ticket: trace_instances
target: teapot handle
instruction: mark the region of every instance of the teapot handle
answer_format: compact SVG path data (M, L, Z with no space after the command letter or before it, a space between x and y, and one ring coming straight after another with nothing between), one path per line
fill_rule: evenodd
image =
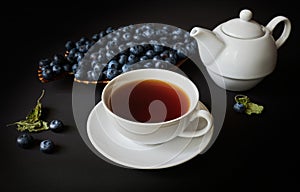
M275 43L278 49L285 41L286 41L290 33L291 29L291 24L289 19L283 16L278 16L274 18L267 24L266 28L273 32L274 28L281 22L284 22L284 27L283 31L281 35L276 41Z

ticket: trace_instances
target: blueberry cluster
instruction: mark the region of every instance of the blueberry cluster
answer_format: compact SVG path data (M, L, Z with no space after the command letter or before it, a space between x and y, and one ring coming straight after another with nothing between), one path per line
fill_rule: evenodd
M132 70L143 68L158 68L165 69L176 66L182 62L189 55L195 54L197 48L195 40L190 37L189 33L181 29L171 26L160 24L147 24L131 25L117 29L109 27L104 31L94 34L90 40L83 36L78 42L67 41L66 46L66 53L64 56L60 55L55 55L53 59L42 59L39 64L41 71L41 76L43 80L52 80L63 74L74 74L75 81L84 82L96 82L110 80L122 73Z
M38 64L39 66L39 79L43 82L51 81L67 75L74 74L77 70L78 64L82 59L88 50L94 45L96 41L113 31L112 27L108 27L107 29L99 33L95 34L90 38L85 37L81 37L78 41L74 41L68 40L65 44L65 53L56 54L51 58L44 58L40 60Z

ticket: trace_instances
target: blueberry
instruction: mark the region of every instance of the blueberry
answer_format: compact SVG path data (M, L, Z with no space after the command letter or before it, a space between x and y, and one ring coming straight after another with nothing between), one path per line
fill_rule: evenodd
M119 73L117 69L109 68L106 73L107 78L110 80L117 76Z
M84 44L88 41L90 40L86 37L84 36L80 38L79 42L83 43Z
M141 55L143 53L144 49L142 45L138 45L131 47L130 50L131 53L138 56L139 55Z
M106 34L106 32L105 31L101 31L99 34L99 38L101 38L105 36Z
M76 72L78 68L78 64L76 63L72 65L72 72L75 73L76 73Z
M120 64L119 65L118 61L114 60L111 60L108 64L108 68L111 69L109 68L113 69L117 69L118 68Z
M128 59L128 64L133 64L137 62L138 60L138 59L135 55L131 54L130 56L129 54L127 61Z
M144 51L148 51L148 50L152 49L152 48L151 44L146 43L142 43L142 45L144 49Z
M176 64L176 60L174 58L170 57L163 59L167 62L175 65Z
M153 60L157 61L158 60L162 60L162 58L158 55L157 55L153 57Z
M144 61L150 59L148 57L144 55L145 56L140 57L140 61Z
M119 58L118 62L122 65L123 65L127 62L128 56L124 54L123 54L119 56Z
M176 50L176 55L177 55L179 59L185 59L187 57L186 54L186 50L185 50L181 49L183 50Z
M58 64L62 63L64 60L64 56L61 54L55 54L53 57L53 61Z
M54 75L51 69L47 68L46 69L42 71L42 77L47 80L51 80L54 76Z
M69 51L77 46L76 45L73 41L72 41L70 40L66 42L65 47L67 51Z
M108 34L114 31L112 27L108 27L106 30L106 34Z
M34 142L34 138L30 135L27 133L25 133L17 137L17 145L22 148L27 149L33 146Z
M100 39L100 35L101 34L97 33L92 36L92 40L96 42L97 41Z
M246 108L244 104L236 102L233 107L234 111L241 113L243 113L244 112Z
M89 47L89 45L87 44L82 44L84 45L80 45L78 48L78 51L82 53L86 53L88 51Z
M130 70L130 65L126 64L125 63L122 67L122 72L126 72Z
M149 49L151 50L149 50L144 54L149 58L151 59L157 54L153 51L155 50Z
M63 70L63 68L59 65L54 65L52 68L52 70L55 75L59 75L62 74Z
M54 149L55 146L53 141L49 139L47 139L40 142L40 151L46 153L51 153L55 150Z
M165 48L161 45L157 45L157 44L153 46L153 48L154 52L159 53L163 51L164 49Z
M74 58L77 51L78 51L77 48L72 48L69 52L68 56L69 55L72 55Z
M42 67L47 66L51 63L51 59L47 58L43 58L45 59L41 59L39 62L39 66Z
M168 57L169 57L169 52L170 51L167 50L163 51L160 55L160 57L164 59Z
M54 132L59 132L63 130L64 126L63 122L60 120L52 120L49 124L49 129Z
M69 64L64 64L62 67L64 71L69 72L73 71L72 70L72 66Z
M82 52L77 52L76 56L77 62L81 61L83 59L84 55Z

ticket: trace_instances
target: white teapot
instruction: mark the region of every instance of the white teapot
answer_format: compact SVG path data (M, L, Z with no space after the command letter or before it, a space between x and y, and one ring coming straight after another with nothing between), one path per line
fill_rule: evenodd
M232 19L219 25L212 31L198 27L194 27L190 32L190 36L196 39L199 49L200 57L210 76L217 85L225 89L233 91L244 91L252 88L273 71L276 65L277 59L277 50L287 39L291 30L291 24L288 18L281 16L274 17L265 27L252 20L252 11L245 9L240 12L239 18ZM272 35L273 29L281 22L283 22L284 26L283 32L279 38L275 40Z

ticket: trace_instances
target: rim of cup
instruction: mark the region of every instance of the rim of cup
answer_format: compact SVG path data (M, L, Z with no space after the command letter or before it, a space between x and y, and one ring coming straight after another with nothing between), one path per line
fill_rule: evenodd
M196 86L190 79L183 75L179 73L165 69L156 69L150 68L148 69L136 69L119 75L113 79L107 84L106 85L102 91L101 100L104 106L110 114L119 119L121 119L126 122L143 125L156 125L167 124L175 122L185 117L191 113L197 106L199 101L199 92L197 87ZM192 87L193 87L196 98L195 97L196 103L195 101L193 105L190 105L188 111L186 112L182 115L176 118L167 121L157 122L141 122L129 120L125 118L121 117L117 115L113 112L111 110L107 105L104 97L107 90L110 86L112 84L118 81L126 76L131 75L134 73L139 73L142 71L159 71L164 73L168 73L173 75L177 75L179 77L187 80ZM158 80L161 80L178 86L177 84L166 80L157 78ZM189 94L187 94L188 98L191 103L191 99ZM129 82L136 81L134 80L130 81L127 82ZM148 79L146 76L145 80ZM150 78L152 79L156 79L156 78ZM179 86L181 89L182 87Z

